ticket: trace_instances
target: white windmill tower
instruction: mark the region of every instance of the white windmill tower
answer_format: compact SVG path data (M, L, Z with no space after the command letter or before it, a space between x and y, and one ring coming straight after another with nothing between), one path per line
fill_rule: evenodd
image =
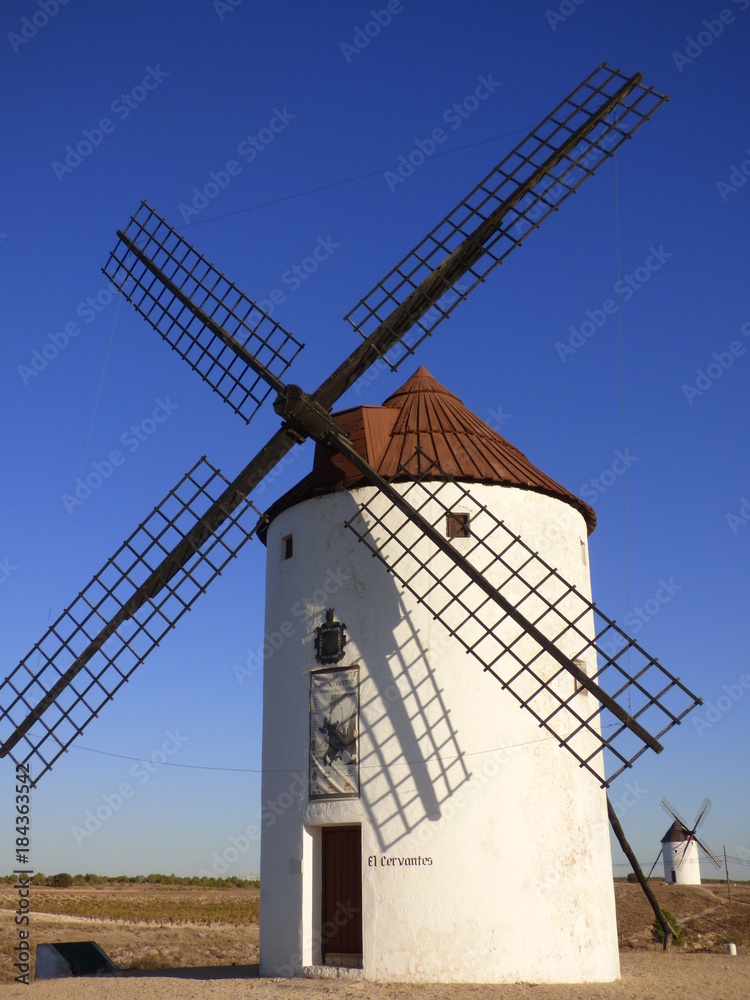
M692 828L689 828L682 818L673 808L666 799L662 799L662 807L673 817L673 822L662 839L660 855L663 855L664 877L668 884L701 885L699 846L717 869L721 867L721 863L714 853L697 837L697 830L705 820L711 807L711 801L706 798L700 808ZM659 859L658 854L651 871Z
M541 730L535 718L473 665L466 648L481 635L475 619L467 621L457 605L440 616L457 630L452 637L434 617L433 597L441 607L465 585L445 555L429 556L422 532L410 523L398 534L405 558L392 569L397 576L417 574L411 584L434 592L424 600L398 586L348 525L384 550L389 532L376 525L389 506L352 466L319 445L311 473L268 511L266 633L288 638L266 661L264 676L264 771L262 799L275 821L262 849L262 969L270 975L286 972L302 941L301 965L341 962L363 965L366 978L387 980L572 981L615 979L619 970L605 792L584 767ZM453 546L483 566L501 551L516 570L530 555L499 522L503 520L587 599L590 595L587 536L596 521L592 510L539 470L421 367L383 406L361 406L334 415L368 463L435 521ZM576 618L578 596L567 599L536 565L524 579L497 564L493 581L536 619L553 591L558 613ZM593 697L547 656L534 662L535 674L587 712ZM481 653L490 663L504 644L525 657L525 640L515 623L504 620ZM528 674L517 689L538 711L566 710ZM571 630L560 643L590 676L597 670L592 646L579 659L580 638ZM289 804L290 777L306 764L309 786ZM598 751L599 741L587 733L576 748ZM334 617L346 626L346 641L336 641ZM556 849L549 855L551 824ZM440 470L426 456L441 457Z
M662 847L665 883L700 885L701 881L697 841L680 820L675 819L661 841Z
M374 978L482 981L612 979L618 971L606 849L605 787L686 715L700 700L590 602L586 537L594 514L475 417L423 372L382 407L356 408L333 418L331 407L380 359L404 360L442 320L627 140L666 98L604 63L572 92L377 285L347 317L365 339L312 393L281 380L302 345L203 257L144 202L119 237L104 272L155 330L247 423L273 390L282 425L231 482L203 458L180 480L0 685L0 749L34 785L49 770L257 530L252 490L307 436L317 442L315 474L260 523L269 540L268 615L269 655L265 681L261 971L295 975L307 962L356 962Z

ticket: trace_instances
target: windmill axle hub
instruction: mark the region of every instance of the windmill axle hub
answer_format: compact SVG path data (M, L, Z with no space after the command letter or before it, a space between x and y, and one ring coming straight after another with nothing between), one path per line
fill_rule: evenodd
M284 419L291 428L305 437L311 437L317 441L326 442L335 437L348 439L349 435L331 416L328 412L298 385L289 385L277 397L273 405L275 412Z

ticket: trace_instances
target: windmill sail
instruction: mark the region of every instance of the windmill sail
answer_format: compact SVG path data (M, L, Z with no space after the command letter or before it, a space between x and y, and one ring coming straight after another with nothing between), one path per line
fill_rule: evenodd
M117 551L0 686L0 720L1 756L9 754L15 762L29 764L32 780L36 783L96 715L255 532L241 523L251 505L242 495L227 497L228 482L204 457L193 467ZM221 524L206 525L207 516L213 511L215 523L217 504L220 508Z
M705 798L699 810L694 823L693 829L696 830L700 827L707 817L712 805L711 799Z
M588 77L471 191L463 200L344 317L365 337L386 322L400 332L401 344L387 359L394 370L452 311L456 305L554 211L668 99L642 83L641 73L630 78L603 64ZM404 335L415 323L420 331L406 342ZM458 294L448 294L464 275Z
M697 844L715 867L718 869L722 867L721 861L713 851L700 839L694 833L693 838Z
M147 203L143 202L124 232L118 231L119 241L110 255L103 272L169 345L248 423L278 382L303 346L294 336L273 320L179 235Z
M346 526L380 559L398 582L414 594L465 648L544 727L605 787L649 747L660 750L658 739L698 704L700 700L532 549L517 534L439 467L437 461L422 453L403 465L393 479L406 480L400 493L411 511L396 507L390 498L376 492ZM415 539L409 525L420 515L440 531L457 506L469 515L471 534L447 571L440 551L426 535ZM502 606L466 571L464 560L505 599ZM550 651L563 655L550 662Z
M689 831L689 826L682 817L667 800L665 796L661 801L662 808L682 825L686 831Z

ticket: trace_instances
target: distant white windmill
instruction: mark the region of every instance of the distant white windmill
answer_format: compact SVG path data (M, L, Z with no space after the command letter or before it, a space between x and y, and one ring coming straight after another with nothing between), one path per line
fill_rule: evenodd
M672 816L674 821L662 839L662 846L649 875L653 872L659 858L663 853L664 875L666 883L697 885L701 885L698 848L699 846L717 869L721 867L719 860L709 848L698 839L696 832L705 819L711 807L711 801L706 797L699 810L691 830L665 798L661 802L662 807Z

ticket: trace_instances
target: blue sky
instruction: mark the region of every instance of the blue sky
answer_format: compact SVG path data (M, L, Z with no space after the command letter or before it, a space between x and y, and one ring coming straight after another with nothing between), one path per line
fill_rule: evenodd
M555 105L603 60L671 95L669 103L589 181L420 348L418 360L548 473L594 504L600 521L590 545L595 600L708 703L666 737L662 756L646 755L610 792L640 859L652 861L669 822L658 804L664 794L690 819L706 795L715 803L702 832L713 849L742 857L750 852L747 722L750 716L750 489L748 440L750 361L750 214L749 1L596 3L391 1L389 23L364 28L386 4L330 2L324 5L197 1L179 7L136 0L41 2L10 0L3 6L0 45L4 100L0 253L4 284L0 353L5 462L0 549L0 618L6 674L175 482L204 454L231 479L277 425L270 406L247 428L125 303L120 310L101 269L130 215L145 198L253 299L274 303L274 316L308 345L289 375L310 390L354 347L357 337L341 317ZM253 541L41 783L33 798L36 870L195 873L211 864L259 815L261 670L253 668L263 640L264 549ZM409 366L351 389L341 404L379 403L411 374ZM65 496L115 449L125 458L71 514ZM388 174L439 126L448 139L401 183ZM308 471L308 445L254 498L261 507ZM617 316L600 317L618 279L618 202L620 277L634 276L622 307L622 366ZM328 249L315 272L295 283L293 269L322 244ZM258 872L257 843L228 868L239 875ZM9 823L0 829L0 871L13 868ZM11 803L12 765L0 767L0 799ZM91 835L80 836L87 817L112 812ZM484 77L486 100L465 104ZM66 149L84 143L79 163Z

